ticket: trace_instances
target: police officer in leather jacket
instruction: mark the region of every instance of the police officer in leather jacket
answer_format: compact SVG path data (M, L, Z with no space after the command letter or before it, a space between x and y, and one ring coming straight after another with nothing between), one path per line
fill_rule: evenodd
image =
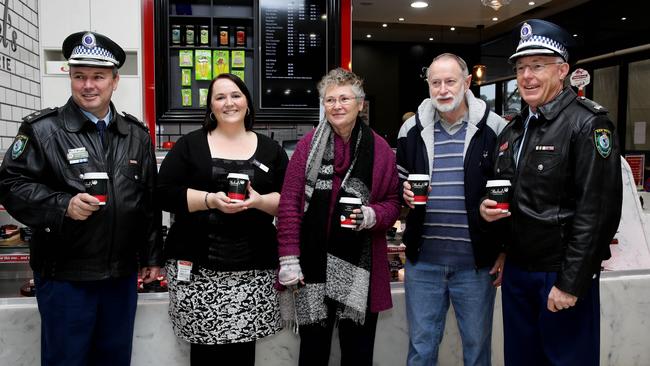
M562 85L569 71L567 46L571 43L571 36L557 25L532 18L518 28L520 41L515 54L511 56L521 96L528 105L504 130L498 139L495 164L495 179L509 179L512 185L509 213L497 209L495 201L485 199L480 206L481 217L501 227L507 255L502 284L504 327L505 365L599 365L599 305L598 284L601 261L610 257L609 245L619 225L622 201L622 182L618 138L605 108L574 93L572 89Z
M137 273L140 266L144 282L150 282L158 276L162 255L157 235L161 215L154 208L152 194L155 186L156 162L147 128L133 116L119 114L110 99L119 82L118 68L124 63L125 54L121 47L103 35L90 32L79 32L69 36L63 43L63 53L69 59L72 96L63 107L46 109L26 117L0 169L0 200L9 213L22 223L32 227L33 235L30 243L31 263L35 278L37 299L42 322L42 365L60 365L95 364L94 360L113 365L129 365L137 294ZM84 173L101 172L108 174L106 201L103 206L97 197L85 193Z

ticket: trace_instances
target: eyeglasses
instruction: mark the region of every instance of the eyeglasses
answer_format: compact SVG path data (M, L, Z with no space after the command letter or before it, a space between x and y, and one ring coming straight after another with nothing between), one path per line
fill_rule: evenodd
M525 71L528 67L533 74L538 74L542 72L546 67L546 66L556 64L562 64L565 62L550 62L548 63L539 63L522 65L518 65L514 67L513 66L513 71L518 75L522 75L526 72Z
M353 101L360 99L360 97L352 96L347 96L343 95L338 98L334 97L328 97L323 100L323 104L328 107L333 107L336 105L337 101L342 105L349 105L353 103Z

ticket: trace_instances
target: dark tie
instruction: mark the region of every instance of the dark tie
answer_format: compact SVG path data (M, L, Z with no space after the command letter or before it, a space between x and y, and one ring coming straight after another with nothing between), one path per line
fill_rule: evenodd
M103 120L99 120L96 124L99 136L103 147L105 144L105 132L107 127L105 121Z
M524 127L524 131L522 135L516 140L514 144L515 152L515 163L518 167L518 163L521 158L521 155L523 155L527 134L527 130L531 122L534 123L537 119L537 117L533 115L525 122Z

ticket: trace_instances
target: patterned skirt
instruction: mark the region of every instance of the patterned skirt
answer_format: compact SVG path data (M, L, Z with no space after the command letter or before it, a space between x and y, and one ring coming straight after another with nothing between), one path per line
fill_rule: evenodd
M190 282L178 281L176 260L169 260L166 267L169 291L169 314L175 334L180 338L192 343L201 344L221 344L253 341L275 333L281 329L281 324L277 290L273 287L276 275L274 270L253 270L230 272L223 272L200 268L197 274L192 273Z

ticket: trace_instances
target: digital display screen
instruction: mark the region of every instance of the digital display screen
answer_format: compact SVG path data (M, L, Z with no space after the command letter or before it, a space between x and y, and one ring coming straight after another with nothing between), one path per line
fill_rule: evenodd
M326 4L325 0L260 0L260 41L261 55L259 64L260 70L259 97L261 109L295 108L300 109L319 109L319 101L317 83L327 71L327 27Z

